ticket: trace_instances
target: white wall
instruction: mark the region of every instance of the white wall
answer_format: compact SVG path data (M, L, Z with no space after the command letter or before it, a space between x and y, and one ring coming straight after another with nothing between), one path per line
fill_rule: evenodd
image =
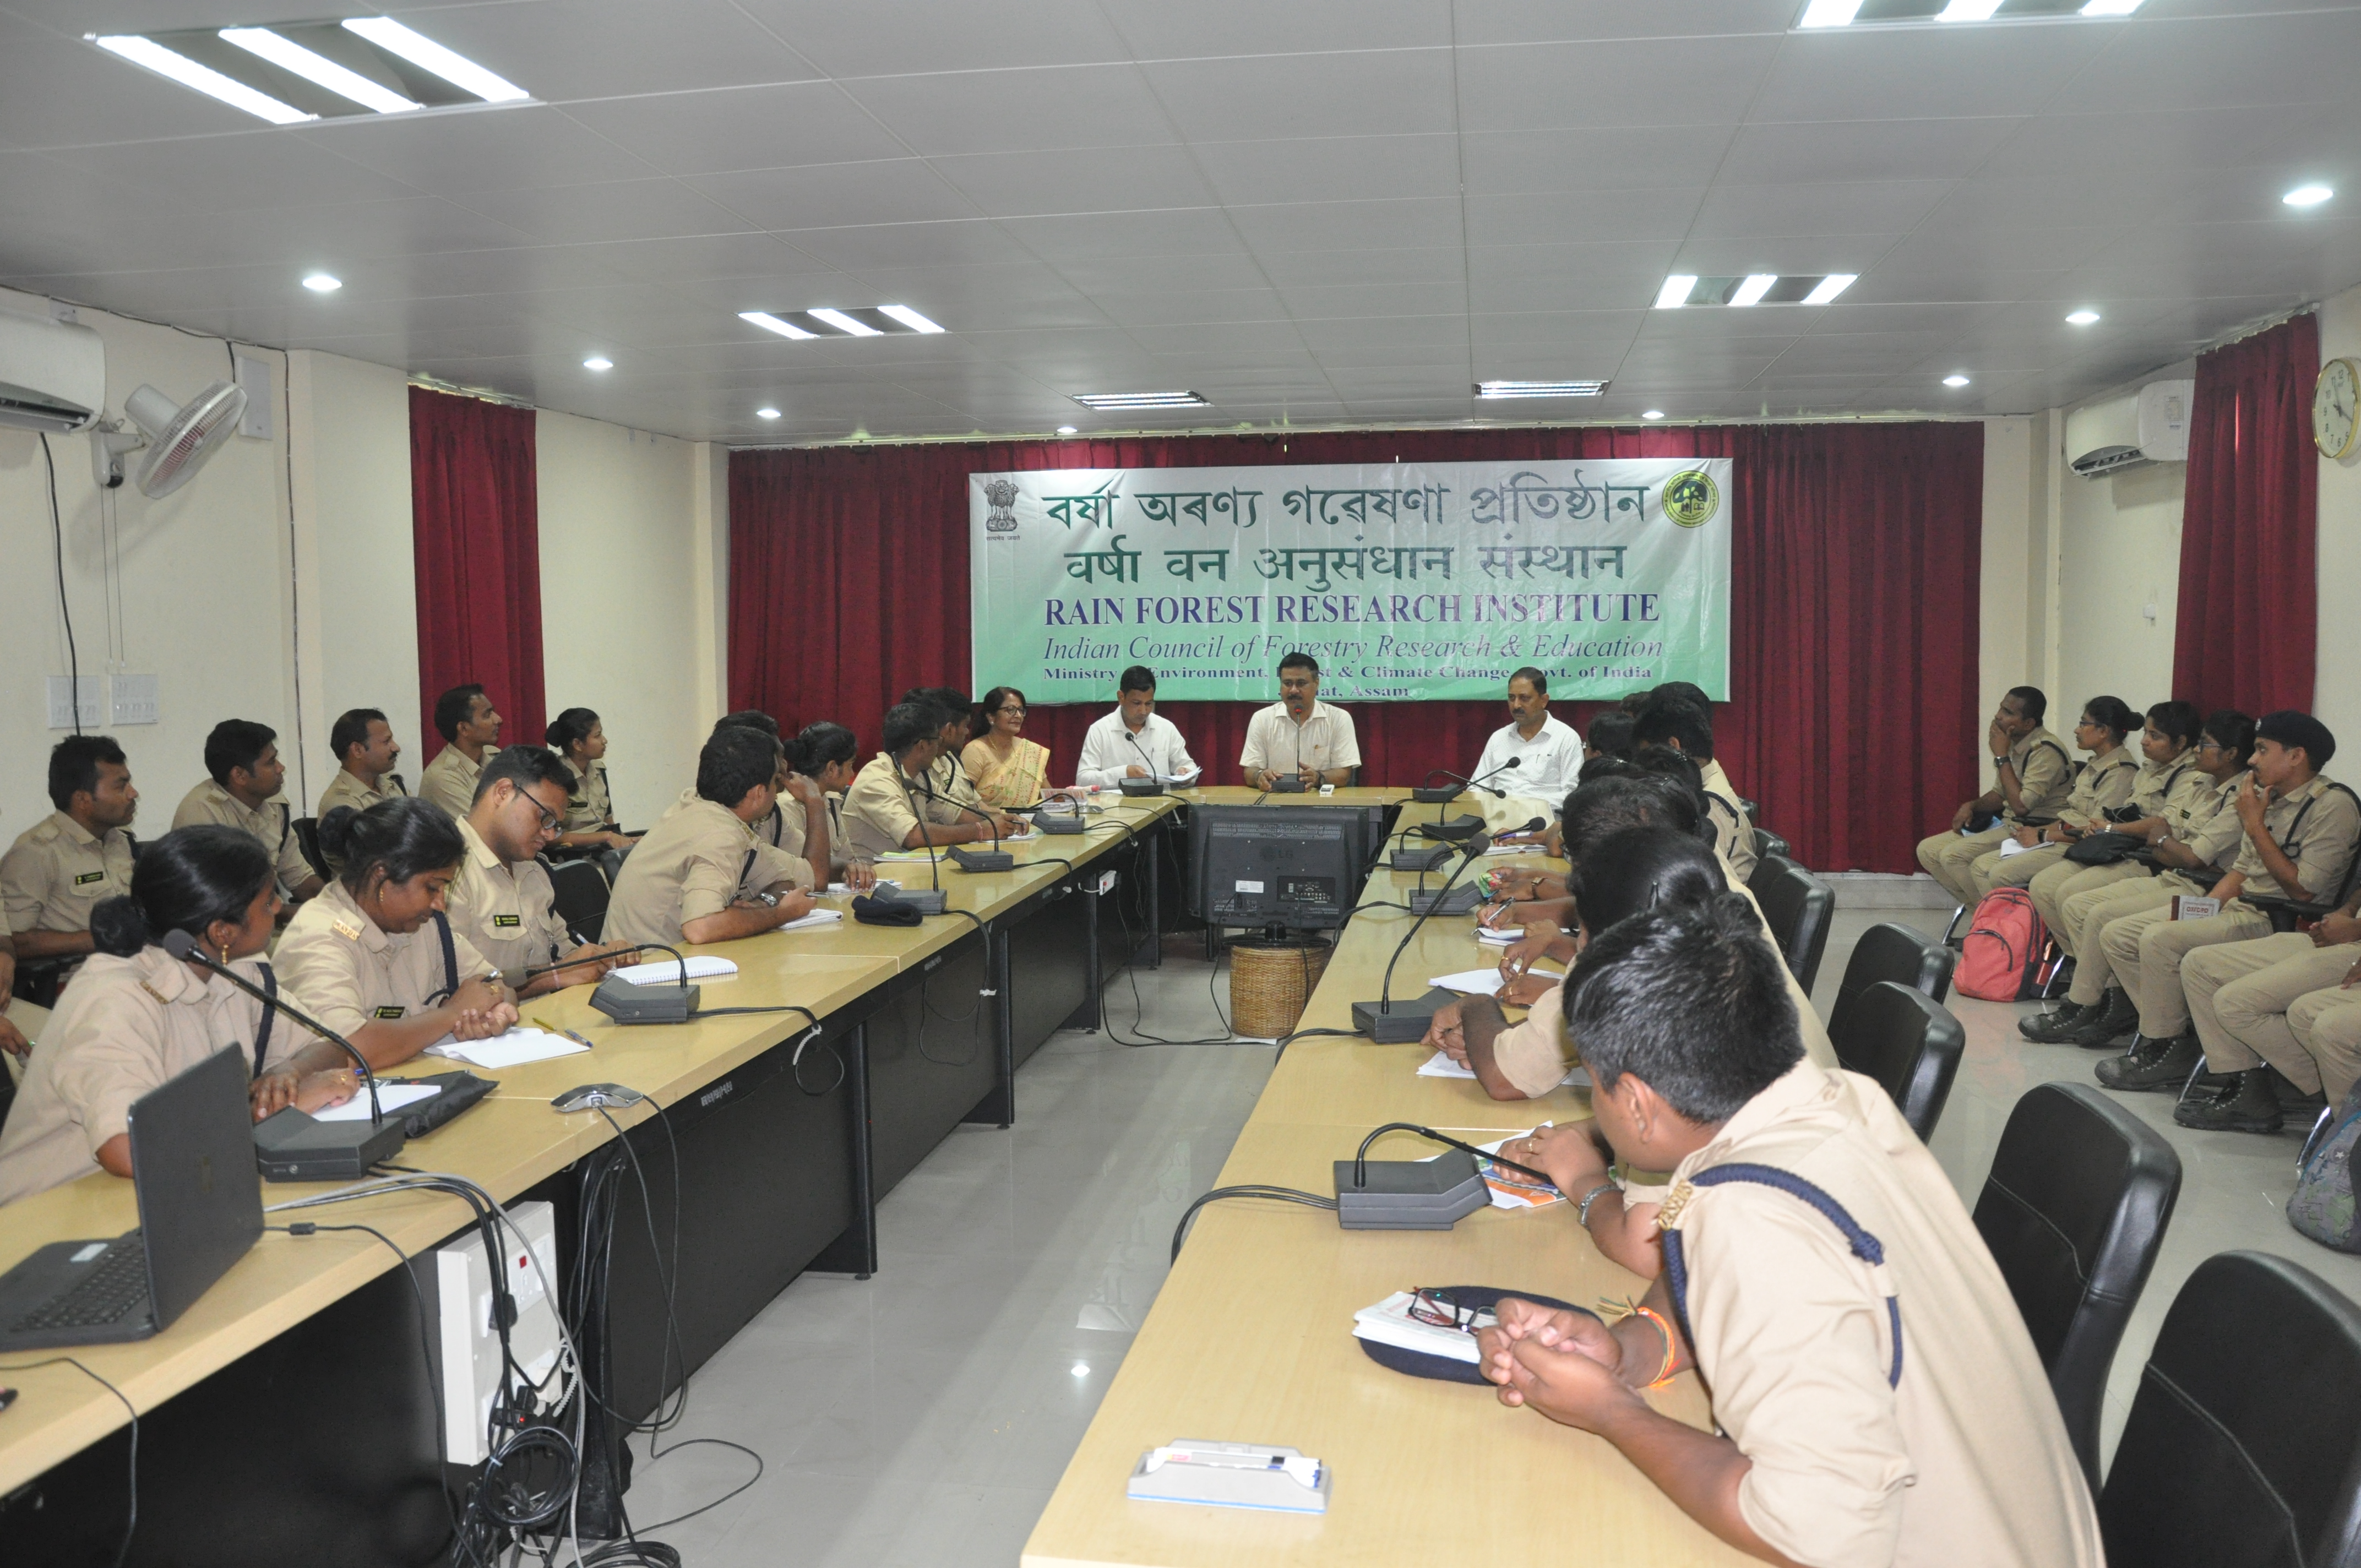
M2334 770L2349 780L2361 763L2361 638L2351 617L2361 584L2361 452L2338 463L2322 458L2318 493L2319 639L2314 710L2347 749L2334 761ZM2361 357L2361 288L2326 301L2319 311L2323 358Z
M598 711L610 746L609 761L618 815L629 828L645 828L694 778L697 751L719 708L703 696L699 668L710 669L712 610L698 587L711 577L707 519L697 510L698 476L711 455L700 444L544 411L537 424L539 512L545 686L549 714L577 705Z
M2114 695L2140 711L2170 696L2186 463L2161 463L2091 479L2067 473L2061 482L2059 511L2059 689L2051 694L2060 723L2070 722L2081 704L2100 694ZM2142 382L2193 374L2193 367L2173 367L2142 378ZM2073 455L2059 449L2060 463Z
M51 436L63 538L65 586L82 674L153 674L159 677L160 722L151 726L99 726L122 742L144 800L135 831L149 837L166 831L178 799L203 776L203 739L217 719L236 716L272 725L291 760L298 751L290 623L291 568L283 360L276 351L246 350L272 364L272 439L235 437L177 494L151 502L128 483L102 498L92 474L90 436ZM38 436L0 429L0 844L49 812L45 792L48 751L67 732L48 727L44 677L69 672L53 548L49 488ZM99 331L106 347L108 411L119 413L124 397L145 381L181 402L231 372L225 343L83 310L80 322ZM45 315L47 300L0 290L0 308Z

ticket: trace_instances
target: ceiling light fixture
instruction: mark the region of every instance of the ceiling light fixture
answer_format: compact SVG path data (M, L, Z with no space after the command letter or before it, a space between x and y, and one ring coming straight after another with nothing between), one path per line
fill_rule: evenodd
M2334 191L2331 187L2320 184L2307 184L2290 191L2281 198L2284 203L2292 207L2306 208L2317 206L2334 198Z
M1087 1363L1078 1361L1071 1365L1070 1369L1071 1375L1077 1377L1082 1377L1089 1376L1091 1369Z
M1071 436L1077 433L1077 427L1071 425L1061 425L1057 428L1056 433L1061 436Z
M1736 308L1752 307L1758 303L1763 296L1779 280L1776 274L1754 274L1745 277L1729 302L1730 306Z
M594 356L582 361L585 368L596 371L603 371L612 368L613 362L602 356Z
M1945 387L1955 389L1963 388L1971 384L1971 378L1963 374L1954 373L1944 378L1942 383Z
M2089 0L2081 8L2080 15L2087 16L2117 16L2130 15L2139 9L2142 0Z
M1651 421L1659 421L1665 417L1664 411L1652 409L1643 411L1641 417L1644 420Z
M1935 19L1941 22L1979 22L1988 20L1999 9L2002 0L1949 0L1946 7Z
M807 313L811 316L852 336L880 336L884 335L877 328L837 310L827 308L817 308Z
M1850 26L1861 5L1863 0L1810 0L1798 25L1802 29Z
M758 311L738 313L741 319L790 339L813 339L819 335L787 322L769 313Z
M877 307L880 313L922 334L941 334L946 329L909 307L897 304L888 304Z
M755 411L758 417L764 420L774 420L781 417L781 411L774 407L763 407Z
M2097 312L2087 309L2079 309L2068 314L2064 319L2067 323L2078 326L2086 326L2097 323L2102 318Z
M319 293L326 293L337 291L343 286L341 280L325 272L317 272L305 276L302 280L302 285L308 290Z
M1831 302L1857 280L1858 274L1828 274L1800 302L1806 305L1823 305Z
M1088 408L1100 411L1209 406L1208 401L1194 391L1175 390L1127 393L1087 394L1074 395L1071 400Z
M1604 380L1574 379L1553 381L1501 380L1478 382L1473 389L1478 398L1488 400L1531 398L1588 397L1601 394L1609 383Z
M112 53L275 125L289 125L314 121L317 117L140 36L93 36L89 40Z
M418 110L422 105L338 63L265 27L232 27L221 29L218 36L225 41L363 106L384 115Z
M496 104L527 99L531 94L504 78L387 16L346 18L342 23L343 27L485 101Z
M1680 308L1687 303L1689 294L1697 282L1697 275L1667 275L1655 301L1655 308L1663 309Z

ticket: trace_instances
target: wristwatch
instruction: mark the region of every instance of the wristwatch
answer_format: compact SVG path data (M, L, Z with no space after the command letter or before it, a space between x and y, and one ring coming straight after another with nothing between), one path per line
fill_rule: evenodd
M751 895L754 900L773 908L778 905L779 900L776 894L764 891L756 893Z

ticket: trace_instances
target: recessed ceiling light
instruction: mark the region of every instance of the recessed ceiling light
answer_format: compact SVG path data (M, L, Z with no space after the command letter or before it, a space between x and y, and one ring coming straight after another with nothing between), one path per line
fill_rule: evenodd
M602 356L594 356L583 360L583 367L595 371L604 371L612 368L612 361Z
M1208 406L1208 401L1193 391L1177 390L1128 393L1089 394L1074 395L1071 400L1099 411L1169 408Z
M1971 378L1963 374L1954 373L1944 378L1942 385L1955 389L1963 388L1971 384Z
M363 106L379 113L393 114L417 110L422 105L338 63L265 27L232 27L221 29L218 36L227 42Z
M1686 304L1690 291L1696 287L1697 280L1696 275L1667 275L1655 302L1655 307L1662 309L1679 308Z
M766 420L774 420L781 417L781 411L774 407L763 407L756 411L757 417Z
M807 313L813 317L853 336L884 335L877 328L837 310L826 308L816 308Z
M2305 208L2319 205L2332 199L2334 194L2333 188L2319 184L2307 184L2288 192L2282 198L2284 203L2293 207Z
M1937 15L1936 20L1943 22L1973 22L1988 20L1999 8L2003 0L1949 0L1946 8Z
M877 307L880 313L910 327L920 334L942 334L946 329L909 307L897 304L887 304Z
M104 49L278 126L313 121L319 116L307 113L140 36L93 36L90 40Z
M1767 274L1753 274L1744 278L1730 301L1730 306L1742 308L1755 306L1766 292L1778 281L1778 275Z
M1862 0L1810 0L1798 25L1805 28L1850 26L1861 5Z
M2085 326L2096 323L2102 319L2097 312L2086 309L2079 309L2068 314L2064 319L2068 323L2079 326Z
M1498 380L1477 383L1474 389L1477 397L1488 400L1528 398L1588 397L1600 395L1608 384L1605 380L1576 379L1554 381Z
M2089 0L2081 8L2081 15L2090 16L2126 16L2137 11L2143 0Z
M1643 411L1641 417L1644 420L1651 421L1659 421L1665 417L1664 411L1652 409Z
M1087 1376L1092 1370L1086 1362L1076 1362L1070 1368L1071 1375L1077 1377Z
M739 312L741 319L791 339L813 339L819 335L787 322L772 313L759 311Z
M302 280L302 287L314 292L324 293L335 291L343 286L340 279L324 272L317 272L305 276Z
M388 16L345 18L343 27L485 101L495 103L522 100L530 96L523 89Z
M1061 425L1057 428L1056 433L1061 436L1071 436L1077 433L1077 427L1071 425Z
M1859 275L1833 273L1827 276L1800 302L1808 305L1822 305L1830 302L1846 291L1857 279Z

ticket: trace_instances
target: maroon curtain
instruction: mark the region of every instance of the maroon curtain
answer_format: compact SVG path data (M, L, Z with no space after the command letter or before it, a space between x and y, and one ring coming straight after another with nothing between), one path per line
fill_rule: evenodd
M504 741L538 741L545 727L537 509L535 411L412 387L410 395L414 551L422 718L418 766L430 760L445 744L430 725L434 703L442 692L458 684L479 683L505 721Z
M788 729L826 718L851 725L873 751L884 708L913 685L970 685L967 475L1046 468L1727 456L1734 458L1732 700L1716 707L1717 754L1762 814L1816 868L1915 871L1914 844L1975 788L1982 425L1938 423L1621 431L1381 432L733 452L730 463L730 700L771 712ZM1467 767L1507 715L1497 701L1352 704L1368 784L1414 784L1434 766ZM1233 782L1252 703L1159 703L1215 782ZM1035 707L1027 733L1052 749L1054 775L1070 774L1084 730L1106 704ZM1580 727L1601 704L1558 704L1559 717Z
M2231 706L2256 716L2279 708L2311 709L2314 695L2318 597L2316 543L2318 466L2311 433L2311 398L2321 365L2316 316L2308 313L2199 357L2191 422L2172 691L2204 710Z

